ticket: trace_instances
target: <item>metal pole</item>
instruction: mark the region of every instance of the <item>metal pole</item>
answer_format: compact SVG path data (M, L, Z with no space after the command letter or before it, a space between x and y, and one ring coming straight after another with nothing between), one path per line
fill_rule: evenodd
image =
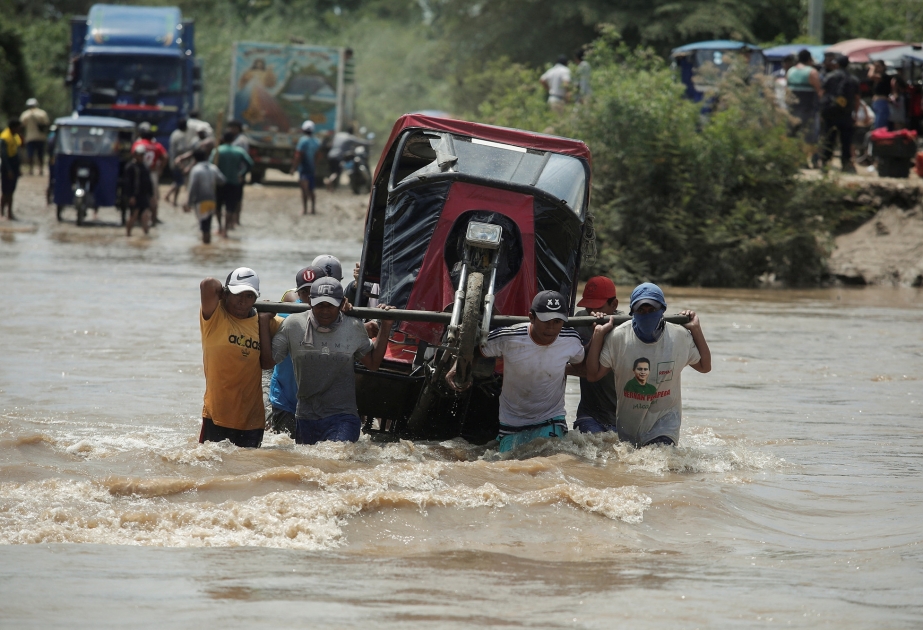
M395 309L387 310L376 308L354 307L344 315L366 319L385 319L397 321L418 321L444 324L448 324L451 319L451 313ZM255 309L259 312L284 313L299 313L310 309L307 304L298 303L256 302ZM597 324L604 324L610 318L596 318L591 316L569 317L567 325L571 327L586 327ZM491 326L508 326L530 321L527 316L514 316L494 315L491 319ZM681 315L665 316L666 321L670 323L683 324L688 323L688 317ZM630 320L631 316L613 316L615 326Z
M823 45L823 17L824 11L823 0L808 0L808 36L816 45Z

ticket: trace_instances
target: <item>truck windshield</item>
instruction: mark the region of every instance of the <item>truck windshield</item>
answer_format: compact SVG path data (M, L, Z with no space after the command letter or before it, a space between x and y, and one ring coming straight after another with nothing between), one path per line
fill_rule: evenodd
M401 183L415 178L437 173L454 172L539 188L567 204L580 217L584 212L587 175L583 162L574 157L474 138L428 131L415 131L406 141L401 159L396 163L397 175L396 180Z
M156 57L94 55L86 58L83 69L83 88L90 90L115 90L119 94L133 94L150 96L181 93L183 83L183 67L179 59Z

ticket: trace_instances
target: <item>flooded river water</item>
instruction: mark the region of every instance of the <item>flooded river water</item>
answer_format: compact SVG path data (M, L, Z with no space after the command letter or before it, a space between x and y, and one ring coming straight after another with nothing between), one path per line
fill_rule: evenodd
M807 291L667 290L670 311L697 309L715 359L712 374L685 373L685 413L680 447L635 449L608 438L576 435L502 458L494 451L460 442L296 445L269 433L259 451L197 442L204 385L197 317L199 281L244 264L258 270L264 297L279 299L297 270L320 253L333 253L351 265L360 252L362 202L346 193L320 197L319 217L298 217L297 188L248 188L241 233L230 241L200 246L192 218L168 208L152 238L127 237L114 225L78 229L38 203L39 178L25 178L17 194L21 219L36 224L36 232L0 232L3 358L0 374L0 628L106 628L481 627L608 628L620 622L635 628L784 627L819 628L920 627L923 604L923 294L917 289L838 289ZM571 421L579 390L571 382L567 402Z

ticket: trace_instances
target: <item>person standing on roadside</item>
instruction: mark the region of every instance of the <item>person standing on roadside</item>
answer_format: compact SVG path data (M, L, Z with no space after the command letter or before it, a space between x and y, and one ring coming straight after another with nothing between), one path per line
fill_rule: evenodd
M13 197L21 172L21 152L22 140L20 134L23 127L18 118L11 118L6 129L0 135L0 218L6 214L9 221L15 220L13 212Z
M155 138L151 124L147 122L141 122L138 127L140 138L133 144L132 149L142 145L146 151L144 155L145 165L149 171L152 187L152 193L150 199L151 225L155 225L160 222L158 218L159 192L159 178L168 161L168 152Z
M229 131L235 135L232 144L240 148L249 154L250 145L247 137L243 132L243 124L237 120L230 120L227 126Z
M619 439L640 447L652 444L674 445L678 443L682 417L681 388L681 372L687 365L703 374L711 371L711 354L696 313L690 310L680 312L691 320L683 326L664 321L666 302L662 290L653 283L642 283L632 292L630 301L632 320L614 328L611 320L605 325L595 327L587 356L586 368L588 380L594 382L604 378L612 379L618 393L617 428Z
M178 204L178 194L185 181L185 172L180 163L180 157L190 150L191 146L188 139L188 125L186 119L182 118L177 121L177 127L171 134L169 140L168 158L172 176L173 184L165 196L165 201L170 202L171 195L174 197L172 203L175 208Z
M194 210L199 223L203 243L208 245L211 241L211 225L217 202L217 190L226 180L218 168L206 160L207 156L205 152L197 150L194 154L195 164L190 172L187 202L184 207L185 213Z
M849 63L848 57L841 55L836 58L837 69L830 73L823 81L820 113L823 124L823 146L821 160L825 167L833 157L835 138L839 135L841 151L841 169L845 172L855 172L855 167L852 162L852 141L855 125L853 116L859 107L859 83L847 70Z
M279 320L268 313L257 314L253 307L259 295L259 278L251 268L241 267L231 272L224 283L214 278L206 278L200 284L200 322L205 380L205 391L199 442L219 442L226 439L242 448L258 448L262 441L266 420L262 397L262 370L273 367L271 350L272 336L279 328Z
M270 427L277 432L287 432L294 440L296 436L296 414L298 398L298 387L291 356L287 357L275 365L270 383L269 394L271 408ZM295 302L310 305L310 298L311 286L316 280L325 276L325 272L317 266L309 266L300 270L296 275L296 289L291 289L283 295L282 302ZM289 315L280 313L279 317L284 319Z
M253 168L254 163L249 154L239 147L233 144L235 136L229 131L224 133L221 144L213 151L210 161L215 163L224 176L226 183L219 188L217 210L220 227L222 207L226 208L227 212L224 230L224 235L239 224L239 215L243 194L243 184L247 172Z
M319 142L313 137L315 125L311 120L305 120L301 126L303 134L296 147L291 169L292 173L297 172L302 195L303 215L308 214L307 204L310 198L311 214L316 214L315 203L315 156L320 146Z
M30 176L34 174L33 167L34 157L38 158L39 175L43 176L43 170L45 151L50 121L47 113L38 107L38 101L34 98L29 98L26 102L27 109L20 115L20 121L24 127L26 152Z
M595 433L616 431L616 424L618 396L613 379L604 379L594 382L589 381L585 375L580 375L580 398L573 429L586 433ZM585 308L575 313L575 317L592 315L598 317L621 314L617 309L618 301L614 282L606 277L598 276L590 279L585 286L582 299L576 305ZM584 327L577 329L584 346L588 347L592 339L593 328Z
M567 100L569 87L571 82L571 74L567 64L567 57L560 54L554 66L541 75L540 81L548 93L548 101L549 107L556 111L561 111Z
M378 337L371 341L360 319L345 316L341 309L344 305L343 287L336 278L324 277L313 281L310 292L311 310L304 313L293 314L286 318L272 342L272 359L278 363L291 355L298 388L298 399L296 411L296 442L300 444L315 444L321 441L356 442L360 437L361 425L357 407L354 363L360 360L370 371L377 371L385 352L391 325L390 320L382 320ZM268 328L261 328L263 335L267 336Z
M122 195L127 198L130 214L126 224L126 234L130 237L133 226L140 218L144 235L149 233L149 223L151 214L152 182L149 171L145 163L147 148L142 144L135 144L132 150L132 160L127 163L123 172Z
M812 166L817 166L816 146L817 142L817 116L822 88L820 74L813 66L813 58L809 50L803 49L798 54L796 64L787 71L786 78L787 88L796 99L791 108L791 114L800 121L793 132L802 136L806 145L807 156L811 159Z

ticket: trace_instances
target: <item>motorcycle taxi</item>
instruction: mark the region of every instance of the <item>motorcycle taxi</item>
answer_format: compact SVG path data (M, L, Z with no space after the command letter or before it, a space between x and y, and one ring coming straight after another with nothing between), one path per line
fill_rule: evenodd
M130 121L105 117L73 116L55 120L54 161L51 167L51 188L58 221L63 220L64 207L73 206L76 211L76 225L84 225L88 211L104 207L115 206L120 212L121 225L125 223L127 207L120 198L120 179L123 166L130 156L130 149L135 133L135 124Z

